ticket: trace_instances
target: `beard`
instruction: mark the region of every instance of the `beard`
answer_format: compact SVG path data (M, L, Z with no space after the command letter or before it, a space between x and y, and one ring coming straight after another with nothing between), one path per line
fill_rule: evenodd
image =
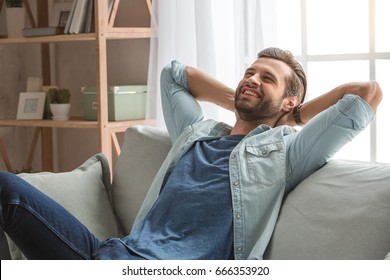
M240 96L239 91L236 92L235 105L236 110L241 120L248 121L258 121L270 119L276 117L280 111L283 99L273 101L271 100L264 100L264 96L257 101L259 102L251 102L244 97Z

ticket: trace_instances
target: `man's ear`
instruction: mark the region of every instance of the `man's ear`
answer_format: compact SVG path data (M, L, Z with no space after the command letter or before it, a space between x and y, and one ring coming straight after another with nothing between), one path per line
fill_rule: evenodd
M283 107L283 110L286 112L290 112L294 109L293 108L299 105L299 101L297 96L291 96L293 97L289 97L285 98L285 103Z

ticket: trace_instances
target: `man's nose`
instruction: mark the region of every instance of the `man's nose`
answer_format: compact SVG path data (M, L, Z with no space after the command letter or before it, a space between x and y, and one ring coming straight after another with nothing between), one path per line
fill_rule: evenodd
M251 76L247 79L246 83L248 83L246 84L253 87L254 86L259 86L260 84L260 80L257 74Z

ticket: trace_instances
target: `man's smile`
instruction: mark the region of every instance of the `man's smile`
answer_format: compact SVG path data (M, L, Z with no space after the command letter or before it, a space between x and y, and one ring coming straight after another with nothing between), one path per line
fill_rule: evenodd
M259 94L256 92L255 91L246 89L247 90L244 90L243 94L246 95L254 96L255 97L260 98Z

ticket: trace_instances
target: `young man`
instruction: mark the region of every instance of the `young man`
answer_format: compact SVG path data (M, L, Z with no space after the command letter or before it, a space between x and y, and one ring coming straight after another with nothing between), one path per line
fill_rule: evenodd
M199 71L174 61L163 70L161 77L161 86L164 115L173 146L156 177L142 206L131 233L123 239L113 238L100 242L83 226L61 207L17 177L4 173L0 175L2 217L1 228L7 232L28 258L93 259L261 259L271 237L284 196L305 178L323 166L334 153L369 124L382 97L381 90L376 82L344 84L299 108L306 91L306 79L303 70L290 53L279 49L271 48L260 52L257 60L246 71L235 92ZM233 127L213 120L203 121L203 116L197 100L209 101L236 112L237 121ZM299 133L291 126L297 123L308 123ZM51 247L57 248L53 253Z

